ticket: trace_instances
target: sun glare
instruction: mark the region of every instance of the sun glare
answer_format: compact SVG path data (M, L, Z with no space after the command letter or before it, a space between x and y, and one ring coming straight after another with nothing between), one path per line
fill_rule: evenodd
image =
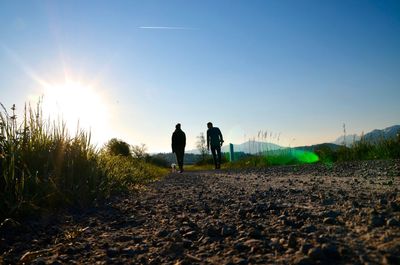
M109 123L110 112L106 103L100 92L93 87L76 82L70 82L46 85L43 98L43 109L45 116L49 116L53 119L61 119L65 122L69 132L73 135L78 128L91 131L93 137L94 135L97 141L101 141L108 137L110 128Z

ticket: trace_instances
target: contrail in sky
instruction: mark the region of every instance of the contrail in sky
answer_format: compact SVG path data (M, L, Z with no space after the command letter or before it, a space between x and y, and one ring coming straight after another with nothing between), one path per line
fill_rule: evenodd
M162 26L141 26L137 28L144 29L154 29L171 30L191 30L194 28L182 27L178 27Z

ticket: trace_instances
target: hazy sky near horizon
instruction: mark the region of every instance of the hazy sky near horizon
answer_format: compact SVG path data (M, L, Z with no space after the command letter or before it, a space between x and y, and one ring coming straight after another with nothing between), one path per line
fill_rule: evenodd
M41 95L46 113L62 112L71 129L76 127L76 118L80 119L81 127L91 128L93 141L100 145L114 136L134 145L144 143L150 152L169 152L171 136L177 122L181 123L187 137L187 149L195 149L196 136L206 131L206 122L211 121L224 133L225 141L239 144L258 135L259 130L272 132L275 143L280 132L279 144L295 146L333 141L342 134L344 123L348 134L366 132L400 123L400 1L337 0L331 1L306 0L224 1L90 1L0 0L0 102L9 108L14 102L21 111L25 102L35 103Z

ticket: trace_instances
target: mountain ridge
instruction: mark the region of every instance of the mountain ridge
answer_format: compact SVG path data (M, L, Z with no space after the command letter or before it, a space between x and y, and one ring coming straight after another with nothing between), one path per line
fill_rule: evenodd
M339 137L334 141L332 143L340 145L342 145L345 143L346 146L349 146L358 141L363 137L364 140L374 142L378 141L382 139L388 139L396 137L397 134L400 133L400 125L392 125L394 126L390 126L383 129L375 129L365 134L357 135L358 134L353 134Z
M363 135L352 134L344 136L340 136L334 141L326 143L321 143L307 146L303 146L293 147L295 149L313 150L318 147L323 145L327 145L332 148L336 148L344 143L349 146L358 141L363 137L365 140L374 142L379 140L383 138L387 139L396 137L397 133L400 133L400 125L395 125L380 129L375 129ZM273 143L247 140L246 142L239 144L233 144L234 150L236 152L241 152L251 154L255 154L261 152L283 149L288 147L278 145ZM195 149L187 150L186 153L196 154L200 154L199 150ZM221 152L229 152L229 145L225 145L221 147Z

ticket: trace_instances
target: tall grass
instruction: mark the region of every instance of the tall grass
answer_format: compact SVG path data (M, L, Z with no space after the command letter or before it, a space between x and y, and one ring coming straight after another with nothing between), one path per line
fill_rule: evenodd
M64 122L44 120L40 100L36 107L25 106L22 121L18 124L14 105L9 112L1 103L0 119L0 218L12 216L37 213L43 210L49 210L72 205L82 207L89 205L93 200L110 195L113 191L125 188L127 183L141 182L148 178L156 177L160 172L154 167L138 161L124 159L118 156L113 156L96 149L91 143L91 134L79 129L74 136L70 135Z
M360 140L353 143L350 147L342 146L338 150L335 158L339 161L358 160L363 160L386 159L400 159L400 132L398 132L395 138L386 138L382 137L374 141L369 140L362 136Z
M244 155L236 161L226 165L226 167L232 167L236 168L241 167L259 167L279 165L296 165L308 163L319 163L330 164L338 162L361 160L392 159L400 159L400 130L394 138L384 138L383 136L379 139L373 141L362 136L359 141L354 141L352 145L348 146L344 145L336 147L328 144L317 145L314 149L301 150L297 148L287 148L275 150L260 150L257 154L251 155L250 154ZM345 126L343 126L345 134ZM262 135L261 131L258 135Z

